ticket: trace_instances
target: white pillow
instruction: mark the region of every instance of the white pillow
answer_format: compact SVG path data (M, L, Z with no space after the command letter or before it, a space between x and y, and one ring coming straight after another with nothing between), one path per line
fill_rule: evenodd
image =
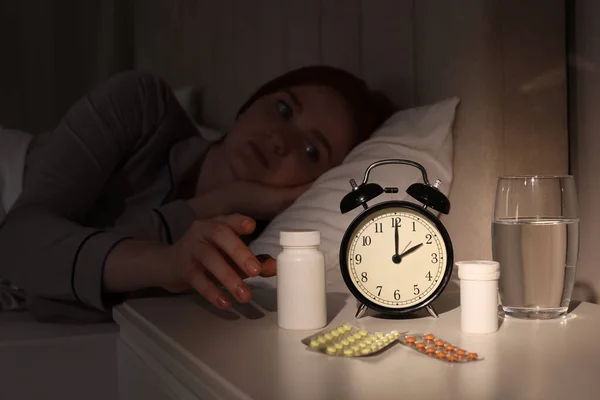
M269 254L275 258L282 251L279 242L279 231L287 228L304 229L318 229L321 233L321 250L325 256L328 286L338 287L343 284L338 261L340 243L346 229L363 208L359 207L345 214L341 214L339 207L340 201L352 189L348 180L353 179L359 184L363 181L365 170L372 163L382 159L393 158L408 159L419 163L424 166L427 172L428 180L432 183L439 179L442 183L440 190L448 196L453 176L453 151L452 128L459 99L454 97L430 105L399 111L387 120L370 138L353 149L341 165L328 171L315 181L311 188L298 198L290 207L273 219L262 234L250 244L251 250L257 254ZM406 189L413 183L422 181L422 174L417 168L405 165L384 165L373 169L369 175L369 182L374 182L384 187L398 187L398 194L383 194L367 204L372 205L390 199L416 201L406 194ZM275 278L268 279L268 284L275 284Z

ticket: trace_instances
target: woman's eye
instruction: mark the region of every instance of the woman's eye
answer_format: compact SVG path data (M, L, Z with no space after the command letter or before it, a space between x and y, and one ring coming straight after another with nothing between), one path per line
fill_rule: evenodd
M318 163L320 158L318 149L314 146L307 144L305 148L308 157L312 162L317 163Z
M293 115L293 110L288 104L283 101L279 100L278 102L277 100L277 109L281 116L287 120L291 119Z

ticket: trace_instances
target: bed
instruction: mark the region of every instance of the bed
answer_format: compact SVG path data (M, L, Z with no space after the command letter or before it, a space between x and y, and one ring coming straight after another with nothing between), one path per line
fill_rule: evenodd
M302 0L266 0L192 1L140 0L135 3L135 62L139 68L150 70L162 76L174 87L193 86L202 92L201 113L203 122L223 132L227 129L239 105L260 83L290 69L308 64L323 63L345 68L366 79L369 84L384 91L403 109L432 103L453 96L461 98L453 128L454 155L452 184L449 195L452 207L449 215L441 217L453 239L456 259L491 258L490 225L496 178L506 174L555 174L568 172L568 145L564 1L555 0L509 1L477 0Z

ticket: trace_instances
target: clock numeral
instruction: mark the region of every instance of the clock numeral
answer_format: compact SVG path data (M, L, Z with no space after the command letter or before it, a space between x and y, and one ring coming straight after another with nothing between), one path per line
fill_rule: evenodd
M431 262L433 263L437 263L438 261L438 254L436 253L432 253L432 258Z
M363 282L367 282L368 280L367 274L366 272L362 272L361 277L361 281Z
M430 270L426 275L425 277L429 280L427 281L431 281L432 280L432 276Z
M412 225L413 229L412 230L414 233L416 230L416 224L413 220Z
M427 234L426 237L426 244L432 244L432 236L431 234Z
M381 294L382 288L382 286L379 286L375 287L379 290L378 292L378 296L382 295Z
M376 232L377 233L382 233L382 223L380 222L375 224Z
M392 228L395 228L396 226L401 227L401 217L394 217L396 218L392 218L391 224L392 222Z
M371 243L371 237L369 236L363 236L363 244L361 245L365 246L369 246Z
M400 300L401 297L398 289L394 291L394 299L396 300Z
M355 256L355 260L357 265L361 264L362 260L362 256L360 254L356 254Z
M418 284L415 284L414 287L414 295L419 295L420 293L420 289L418 288Z

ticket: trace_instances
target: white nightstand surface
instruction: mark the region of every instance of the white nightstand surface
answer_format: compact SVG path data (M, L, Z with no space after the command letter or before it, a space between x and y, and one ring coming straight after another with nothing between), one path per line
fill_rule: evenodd
M193 295L172 298L132 300L115 309L115 318L121 329L121 338L145 363L158 365L155 375L168 374L170 380L179 382L189 397L228 399L432 399L436 398L453 399L596 399L600 397L600 342L596 339L600 328L600 306L584 303L578 305L566 319L547 321L503 320L499 332L489 335L471 335L460 332L460 309L439 307L440 319L425 316L406 320L381 319L370 315L354 321L355 301L345 293L329 293L328 303L333 319L329 326L344 322L369 330L430 332L484 357L483 361L466 364L448 364L397 345L377 357L357 359L336 358L308 351L299 340L317 331L283 331L277 325L274 288L255 289L255 306L236 307L237 312L220 312Z

